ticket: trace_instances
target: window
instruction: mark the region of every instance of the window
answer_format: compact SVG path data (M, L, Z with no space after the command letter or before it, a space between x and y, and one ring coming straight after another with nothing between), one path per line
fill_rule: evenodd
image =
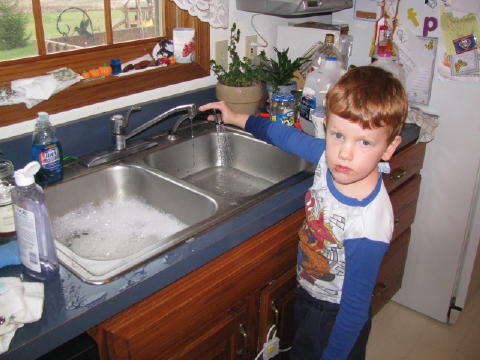
M21 104L0 107L0 127L33 118L39 110L54 113L118 97L209 75L209 25L181 10L170 0L77 0L0 0L0 12L5 4L18 4L22 11L17 14L17 24L22 21L26 23L26 32L17 37L19 41L25 40L27 45L6 50L4 44L5 35L0 24L0 83L22 78L40 75L61 67L68 67L77 72L99 66L114 58L120 58L124 63L150 52L161 37L171 38L173 27L194 27L197 45L195 62L188 64L177 64L120 77L109 77L104 79L79 83L53 96L49 99L30 109Z

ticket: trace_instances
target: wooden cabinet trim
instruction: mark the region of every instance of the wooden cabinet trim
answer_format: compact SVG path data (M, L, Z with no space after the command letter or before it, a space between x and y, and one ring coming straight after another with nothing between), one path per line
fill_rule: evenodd
M408 145L393 156L390 162L390 167L391 169L390 174L384 174L383 178L385 186L388 192L392 192L404 183L415 174L420 172L420 171L423 166L424 157L425 155L426 143L413 143Z

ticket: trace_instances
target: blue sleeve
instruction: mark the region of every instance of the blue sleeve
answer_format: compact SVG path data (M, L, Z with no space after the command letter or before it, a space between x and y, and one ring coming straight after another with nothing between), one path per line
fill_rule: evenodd
M245 126L245 130L251 133L257 138L276 146L287 152L302 158L316 165L325 149L325 140L313 137L300 131L293 127L289 126L263 118L250 116L247 121Z
M372 292L383 257L389 246L387 243L362 238L348 240L344 242L345 248L345 275L339 312L338 313L326 347L322 355L322 360L338 360L347 358L361 330L368 319Z

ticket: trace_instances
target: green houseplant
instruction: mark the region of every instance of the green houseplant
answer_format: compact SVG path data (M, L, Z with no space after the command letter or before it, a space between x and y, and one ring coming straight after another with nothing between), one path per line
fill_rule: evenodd
M277 48L273 48L276 54L276 59L267 57L263 50L260 54L260 64L258 68L260 79L266 83L270 94L278 92L285 92L290 93L290 91L296 89L296 85L293 79L295 78L296 72L300 70L302 66L310 61L309 57L299 57L293 60L288 57L289 48L288 48L280 52Z
M226 102L234 111L242 113L252 114L256 113L262 96L262 87L259 72L259 68L254 65L249 58L245 57L241 59L237 51L237 45L240 39L240 30L234 22L230 30L230 37L228 45L229 64L227 69L213 60L210 61L212 71L216 74L218 81L216 89L217 98Z

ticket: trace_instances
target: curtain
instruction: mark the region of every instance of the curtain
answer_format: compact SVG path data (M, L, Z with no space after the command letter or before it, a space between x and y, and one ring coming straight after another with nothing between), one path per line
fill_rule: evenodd
M229 0L173 0L180 9L187 10L190 15L198 17L201 21L208 22L213 28L228 28L229 4Z

